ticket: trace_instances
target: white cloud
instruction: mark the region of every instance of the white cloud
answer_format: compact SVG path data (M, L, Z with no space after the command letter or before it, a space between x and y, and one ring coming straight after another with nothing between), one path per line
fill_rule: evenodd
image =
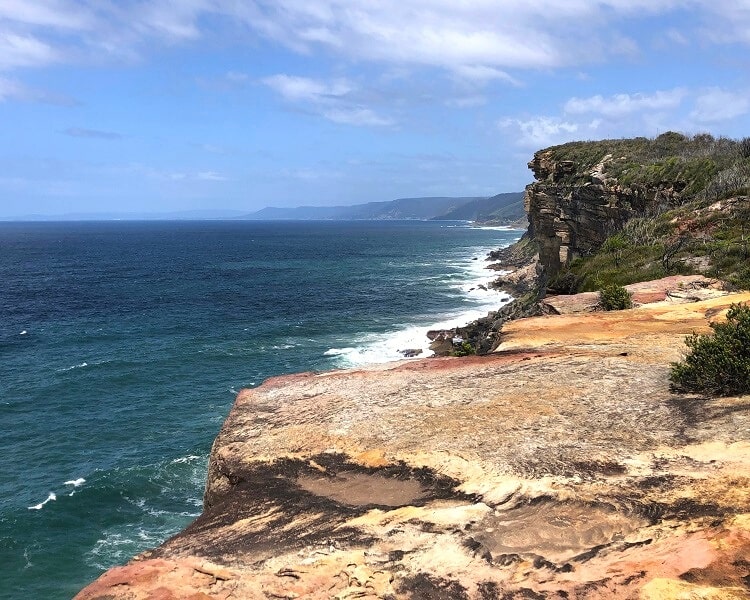
M50 45L31 35L24 35L0 30L0 69L10 69L20 67L42 66L59 61L61 57Z
M454 72L461 78L478 83L486 83L495 80L504 81L513 85L519 85L519 82L504 71L496 68L483 65L462 65L454 68Z
M228 178L214 171L204 171L196 174L196 179L203 181L227 181Z
M695 101L695 107L690 116L697 121L703 123L710 123L729 120L750 112L750 98L747 92L733 92L718 88L710 88L698 95Z
M281 74L262 79L262 83L272 88L284 98L291 101L306 101L319 102L345 96L352 91L352 87L345 79L338 79L331 82L325 82L304 77L293 76Z
M675 3L610 1L595 4L582 0L564 2L539 1L512 5L491 0L456 2L452 0L381 0L256 0L250 3L233 0L158 0L131 2L83 2L79 0L4 0L0 5L0 37L13 37L15 46L26 44L27 59L11 61L7 52L0 54L11 67L42 63L45 52L57 56L62 54L83 60L87 50L99 48L117 57L132 57L153 41L172 44L220 34L223 27L248 32L301 52L311 52L320 46L349 60L368 60L394 65L431 66L483 79L511 79L505 69L540 68L591 62L590 42L596 35L579 36L581 19L599 25L600 37L609 43L593 44L606 55L613 39L628 39L606 28L608 23L618 27L618 16L669 10Z
M13 100L25 100L28 94L28 88L27 88L17 81L5 78L0 78L0 101Z
M536 149L571 141L581 137L577 134L582 127L578 124L553 117L541 116L526 120L512 119L505 119L497 123L502 129L515 129L518 134L517 143L522 146Z
M260 81L272 89L288 102L301 105L307 110L324 117L332 122L357 126L388 126L394 124L394 119L378 114L358 101L355 96L358 89L350 82L344 79L336 79L329 82L320 80L283 74L278 74L264 79Z
M606 97L598 95L587 98L571 98L565 105L564 112L571 115L592 113L611 118L620 118L638 112L649 111L670 110L678 107L687 94L687 90L680 88L666 91L657 91L652 94L635 93L631 94L624 93Z
M702 26L701 39L717 43L750 43L750 4L745 0L711 0L707 5L707 14Z
M83 4L63 1L51 0L4 0L0 5L0 19L28 25L74 30L87 30L93 26L92 16Z
M29 87L17 80L3 77L0 77L0 102L6 101L37 102L62 106L72 106L78 104L73 98L43 90Z
M228 30L234 40L249 38L252 44L260 37L299 52L313 53L321 48L348 61L375 61L386 67L433 67L477 81L516 81L511 71L586 65L640 52L637 42L640 20L657 16L668 18L671 11L684 10L685 3L678 0L570 0L563 2L540 0L518 3L495 0L409 0L255 0L249 3L232 0L134 0L129 2L66 0L4 0L0 4L0 69L48 64L54 60L78 61L103 60L102 53L116 59L131 60L154 44L188 43L203 38L219 38ZM691 0L686 32L667 31L664 35L676 39L697 39L693 33L700 28L709 29L701 40L750 42L750 11L745 0Z
M322 113L328 119L336 123L346 124L358 126L387 126L392 125L396 122L391 118L380 116L370 109L361 107L347 108L333 108Z

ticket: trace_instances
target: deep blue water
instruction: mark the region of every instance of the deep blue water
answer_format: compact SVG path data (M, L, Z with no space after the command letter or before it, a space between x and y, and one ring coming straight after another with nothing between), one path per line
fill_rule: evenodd
M189 523L200 511L208 451L240 387L257 385L271 375L308 370L324 370L399 358L398 350L426 346L425 330L438 323L465 322L501 305L503 297L475 286L493 278L483 260L488 251L511 243L521 232L472 228L464 225L426 222L90 222L86 223L0 223L0 566L0 598L69 598L107 568L157 544Z

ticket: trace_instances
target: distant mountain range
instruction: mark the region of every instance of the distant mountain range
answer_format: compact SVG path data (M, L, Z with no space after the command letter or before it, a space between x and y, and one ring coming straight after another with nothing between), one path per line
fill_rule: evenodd
M408 219L433 220L464 220L510 224L524 219L523 192L499 194L491 197L442 197L402 198L391 201L377 202L347 206L303 206L291 208L268 207L239 218L257 220L385 220Z
M27 215L10 218L0 218L0 221L76 221L99 220L216 220L220 219L237 220L395 220L404 219L427 220L463 220L506 225L517 224L525 227L526 219L523 204L523 192L497 194L491 197L435 197L403 198L395 200L345 206L303 206L291 208L267 207L249 214L234 210L195 210L154 213L139 212L73 213L54 215Z

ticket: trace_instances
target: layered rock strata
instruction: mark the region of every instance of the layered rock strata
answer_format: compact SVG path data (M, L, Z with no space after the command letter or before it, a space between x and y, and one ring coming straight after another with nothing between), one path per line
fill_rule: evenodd
M203 514L183 532L124 566L112 569L78 595L77 599L278 598L485 599L500 598L750 598L750 396L717 399L674 395L668 391L668 362L680 358L686 334L707 330L710 319L720 319L731 302L750 301L750 293L676 304L668 299L632 310L535 317L506 323L499 352L483 357L410 361L366 369L285 376L241 392L212 449Z
M616 179L605 174L607 163L613 159L611 154L603 155L599 163L584 172L573 160L555 160L553 150L537 151L528 165L537 180L526 187L524 202L529 222L529 234L539 245L540 261L549 277L553 277L574 258L584 256L596 251L609 236L621 230L625 223L632 218L658 212L680 197L673 184L663 182L653 186L623 186Z

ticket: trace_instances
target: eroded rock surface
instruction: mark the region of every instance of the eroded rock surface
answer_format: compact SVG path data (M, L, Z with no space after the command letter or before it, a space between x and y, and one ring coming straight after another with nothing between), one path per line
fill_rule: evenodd
M648 186L643 185L629 186L623 185L616 179L605 174L607 163L614 158L611 154L603 155L599 163L589 170L583 170L576 162L568 160L556 160L551 149L537 151L528 165L537 180L526 187L524 202L529 222L529 234L539 245L540 261L549 276L553 277L576 257L585 256L597 250L609 236L621 230L625 223L633 217L654 214L677 202L680 197L679 185L674 182L661 182Z
M671 394L668 390L668 363L681 357L684 335L707 330L710 319L720 319L732 301L750 301L749 293L680 304L664 301L629 311L545 316L506 323L500 350L491 356L418 360L366 369L281 377L240 393L212 449L203 514L183 532L125 566L110 570L78 595L77 599L278 598L485 599L500 598L750 598L750 396L713 399Z

